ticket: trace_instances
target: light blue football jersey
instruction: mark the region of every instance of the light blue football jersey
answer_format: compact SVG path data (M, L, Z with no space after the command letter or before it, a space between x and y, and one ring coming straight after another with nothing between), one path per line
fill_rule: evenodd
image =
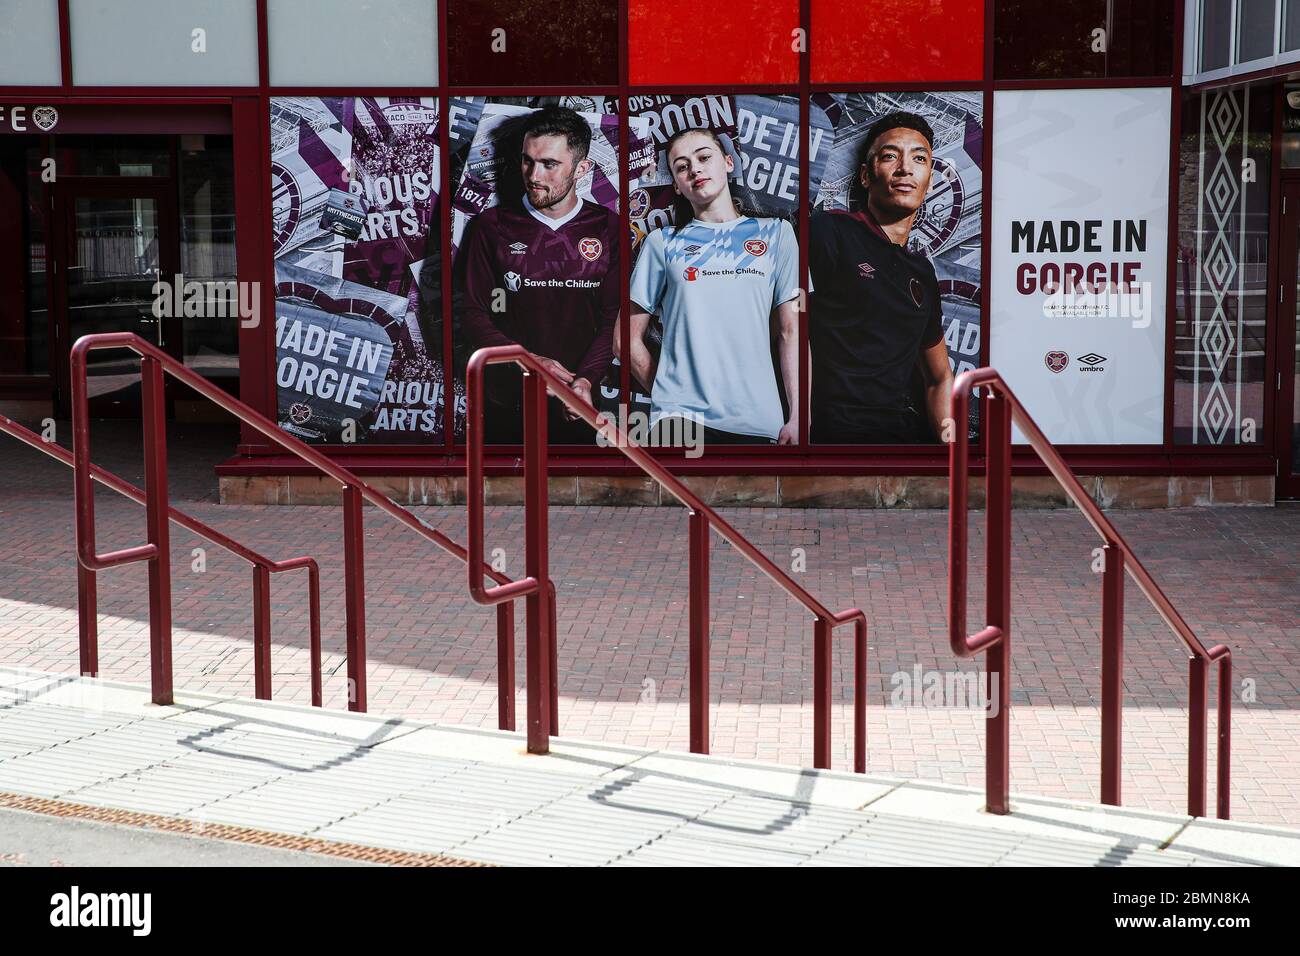
M647 236L631 280L631 300L641 308L660 317L664 327L663 346L652 390L652 424L667 415L691 416L718 430L776 440L784 421L771 350L771 313L777 306L799 295L797 241L790 223L780 219L743 217L722 224L693 220L682 228L665 227Z

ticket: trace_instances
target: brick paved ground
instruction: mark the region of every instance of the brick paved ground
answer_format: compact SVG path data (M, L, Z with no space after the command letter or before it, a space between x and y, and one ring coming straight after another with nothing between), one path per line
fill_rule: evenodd
M1207 645L1226 641L1233 649L1238 684L1233 727L1234 817L1247 821L1300 823L1300 507L1122 512L1115 519ZM614 742L687 748L685 515L671 508L554 508L552 512L552 572L559 594L562 734ZM862 606L871 622L870 771L981 785L982 716L956 709L890 706L900 672L970 670L947 652L944 618L946 512L736 509L726 515L769 554L787 563L795 546L807 551L806 586L833 607ZM1014 529L1013 791L1096 800L1098 793L1098 668L1100 581L1089 569L1094 539L1075 513L1038 511L1017 513ZM493 725L496 705L493 613L470 603L459 564L372 511L367 526L371 710L464 724ZM718 541L713 560L713 752L805 765L811 758L811 622L801 609ZM0 438L0 660L7 664L75 672L77 642L70 471ZM339 509L218 506L210 467L234 445L229 429L187 426L173 437L173 489L185 510L274 557L314 554L323 565L326 706L345 706ZM1170 811L1186 807L1186 661L1179 644L1131 586L1127 605L1124 803ZM203 574L190 570L197 539L173 527L176 685L198 691L252 695L250 574L245 563L209 546ZM137 566L101 574L101 674L117 679L148 681L145 571ZM274 581L275 689L277 700L308 700L304 580L282 575ZM101 491L99 545L103 549L139 544L144 534L141 508ZM835 766L850 766L850 633L845 628L837 645ZM139 481L139 448L132 429L100 427L96 460ZM489 547L505 547L511 575L521 574L522 509L489 509ZM463 541L462 509L426 508L424 518ZM1253 682L1254 702L1242 702L1243 681Z

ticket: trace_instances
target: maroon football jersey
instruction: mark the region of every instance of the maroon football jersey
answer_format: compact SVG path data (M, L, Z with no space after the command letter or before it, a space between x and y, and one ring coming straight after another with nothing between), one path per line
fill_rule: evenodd
M517 343L534 352L555 360L598 387L612 361L613 331L619 309L618 220L615 214L599 204L582 201L573 214L556 229L524 205L494 206L471 220L457 258L465 289L462 333L472 348ZM505 305L502 311L493 310L496 289L504 290L495 300Z

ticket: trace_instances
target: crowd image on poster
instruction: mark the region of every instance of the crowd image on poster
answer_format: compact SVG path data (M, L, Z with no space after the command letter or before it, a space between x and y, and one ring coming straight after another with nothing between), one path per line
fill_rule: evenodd
M591 97L553 97L512 100L453 99L451 103L453 160L452 236L454 252L453 336L458 375L474 349L518 343L545 360L550 371L599 408L611 389L617 396L617 375L612 368L614 336L621 301L619 255L621 232L618 203L621 176L638 177L639 168L619 169L619 121L613 100ZM487 441L514 445L522 439L520 373L510 366L490 369L485 390ZM551 400L549 438L555 444L595 444L595 431ZM631 156L644 155L640 120L631 123Z
M672 446L691 431L702 444L793 444L798 442L799 253L797 239L800 152L806 138L813 180L820 178L832 138L832 123L820 103L813 106L807 138L800 127L798 97L750 95L649 95L632 98L628 112L647 124L646 171L629 195L635 265L632 271L629 362L634 391L629 413L647 420L651 444Z
M273 227L276 286L276 376L279 427L306 441L325 443L437 443L443 440L447 382L434 318L441 313L437 216L439 188L438 102L429 98L354 98L276 97L271 106Z
M830 444L914 444L946 441L945 424L953 376L980 364L980 331L983 114L981 93L865 92L817 95L834 127L834 141L812 196L809 257L810 429L812 442ZM972 402L967 429L971 438L978 433L978 403Z

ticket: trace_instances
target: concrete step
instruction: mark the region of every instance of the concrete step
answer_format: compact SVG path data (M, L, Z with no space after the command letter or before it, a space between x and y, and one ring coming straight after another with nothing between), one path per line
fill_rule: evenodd
M548 756L528 755L521 734L206 695L178 694L174 706L152 706L146 688L64 675L0 667L0 805L91 817L106 807L144 826L188 820L204 834L265 833L264 843L327 853L355 847L503 865L731 865L1196 866L1300 864L1300 830L1225 822L1013 794L1013 813L1000 817L984 813L981 791L927 782L818 771L557 738ZM201 863L178 852L175 864Z

